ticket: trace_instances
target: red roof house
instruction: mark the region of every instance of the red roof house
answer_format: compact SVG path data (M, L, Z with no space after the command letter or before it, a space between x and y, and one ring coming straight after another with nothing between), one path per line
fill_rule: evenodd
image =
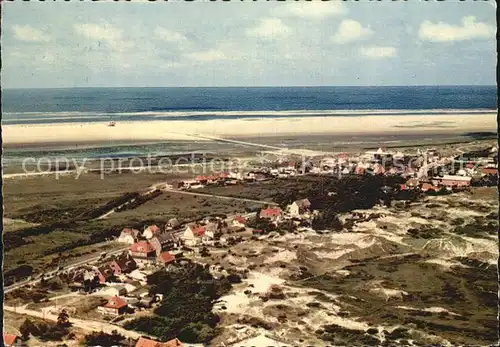
M437 187L429 183L423 183L421 189L421 190L425 192L426 191L430 190L437 191L439 190L439 187Z
M3 336L4 345L7 347L15 346L20 340L17 335L4 333Z
M496 175L498 173L498 169L496 168L483 167L482 169L482 173L486 175Z
M113 315L117 316L123 314L126 310L128 306L127 301L117 296L114 296L110 299L109 299L107 303L103 305L98 307L99 311L105 314Z
M280 208L276 207L275 208L271 207L270 207L260 211L260 217L263 218L274 219L272 220L277 219L281 216L282 212Z
M144 337L140 337L135 346L136 347L183 347L183 345L177 338L170 340L166 342L160 342L149 339Z
M246 218L245 218L241 216L235 216L233 219L232 224L233 226L238 227L243 227L245 226L247 221Z
M113 269L108 265L110 264L104 264L100 266L96 270L99 280L100 283L104 283L114 277L114 273Z
M158 259L158 263L162 265L167 265L175 261L175 256L168 252L163 252L159 255Z
M140 241L136 243L135 243L129 247L129 252L132 257L137 258L141 258L154 257L155 255L155 249L149 242L145 241Z

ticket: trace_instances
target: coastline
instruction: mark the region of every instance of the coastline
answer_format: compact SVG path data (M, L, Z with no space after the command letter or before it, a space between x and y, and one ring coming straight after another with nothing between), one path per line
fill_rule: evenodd
M142 122L137 121L117 122L116 127L108 127L106 122L3 125L3 140L4 148L20 148L34 146L58 146L111 145L167 141L212 141L211 137L222 137L239 138L256 136L261 137L284 136L329 135L360 136L374 134L416 134L437 133L456 134L468 132L497 132L496 114L488 112L480 114L457 114L434 115L382 116L371 115L351 117L306 117L225 119L198 121L163 120Z

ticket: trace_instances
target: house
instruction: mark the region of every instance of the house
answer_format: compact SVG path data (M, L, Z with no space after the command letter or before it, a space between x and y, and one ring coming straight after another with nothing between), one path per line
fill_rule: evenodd
M210 241L218 237L222 234L221 228L226 224L219 220L216 220L218 221L207 223L205 226L205 233L203 237L202 236L202 241L205 242Z
M382 165L378 164L376 164L373 169L373 175L383 175L385 173L385 169Z
M167 230L171 230L177 228L181 224L179 220L176 218L173 218L169 219L165 226L166 231Z
M154 263L156 260L156 251L154 247L150 243L146 241L140 241L135 243L129 247L129 254L135 261L139 265Z
M360 165L356 166L355 170L355 174L358 175L364 175L366 172L366 168L363 166L358 166Z
M168 252L163 252L158 256L157 260L157 264L159 265L166 266L174 262L176 258L175 257L175 256Z
M3 339L5 347L9 347L20 346L22 345L22 343L21 339L17 336L13 334L4 333L3 335Z
M420 181L417 179L413 178L406 180L406 186L411 189L412 188L416 188L420 185Z
M195 224L189 224L186 228L186 229L183 235L184 244L189 247L195 246L202 242L202 237L206 235L205 234L206 230L204 226L200 226Z
M179 242L178 243L178 239L173 232L166 232L164 233L158 234L152 237L149 241L149 243L154 247L157 256L165 249L171 249L177 247Z
M433 185L429 183L423 183L421 189L421 191L425 192L431 190L435 191L436 192L440 190L440 188Z
M132 244L136 242L139 234L139 231L135 229L128 228L124 228L120 234L120 235L117 240L120 243Z
M481 169L481 173L484 175L497 175L498 173L498 169L493 167L484 167Z
M255 235L260 235L264 234L264 231L260 229L252 229L252 234Z
M282 213L281 209L278 207L270 207L260 211L260 215L259 213L260 218L264 218L269 219L273 221L278 221L281 219Z
M292 217L299 217L305 214L310 212L310 209L311 205L310 201L306 198L306 199L297 200L292 203L292 204L288 206L289 212Z
M235 227L239 228L243 228L245 227L247 222L246 218L245 218L241 216L235 216L232 221L232 226Z
M144 230L143 235L145 238L149 240L150 239L154 236L161 233L161 229L156 225L152 225L150 226L149 226Z
M127 288L123 285L115 284L117 285L108 286L102 289L101 289L100 293L101 295L114 296L123 296L127 294Z
M144 337L140 337L135 346L136 347L183 347L183 344L177 338L170 340L166 342L160 342L149 339Z
M99 278L99 283L104 283L112 280L115 276L113 269L108 265L110 264L106 264L99 266L96 270L97 275Z
M113 260L109 263L109 267L113 270L115 276L118 276L122 274L128 273L132 271L137 268L137 264L131 256L125 255Z
M444 186L449 187L466 187L470 186L471 181L471 177L458 176L454 175L444 175L441 179L441 177L436 178L439 183Z
M109 299L107 303L103 305L98 307L98 311L106 315L118 316L124 314L126 311L128 306L127 301L117 296L114 296L110 299Z

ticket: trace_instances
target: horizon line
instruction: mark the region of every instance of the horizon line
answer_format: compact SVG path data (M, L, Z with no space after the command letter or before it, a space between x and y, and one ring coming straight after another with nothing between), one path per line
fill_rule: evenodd
M391 87L498 87L493 84L416 84L414 85L273 85L251 86L83 86L49 87L2 87L2 90L38 89L36 90L45 89L99 89L97 88L106 89L130 89L135 88L148 89L146 88L155 89L192 88L190 89L199 88L273 88L315 88L346 87L350 87L375 88L380 87L384 88Z

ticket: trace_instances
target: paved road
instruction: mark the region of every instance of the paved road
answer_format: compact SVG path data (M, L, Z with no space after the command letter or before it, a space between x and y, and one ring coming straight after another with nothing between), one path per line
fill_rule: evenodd
M273 202L258 200L242 198L235 197L229 196L219 195L204 193L191 192L173 189L165 188L163 188L162 191L180 194L199 196L214 198L229 200L233 200L247 202L256 203L266 205L272 205L277 206L278 204Z

